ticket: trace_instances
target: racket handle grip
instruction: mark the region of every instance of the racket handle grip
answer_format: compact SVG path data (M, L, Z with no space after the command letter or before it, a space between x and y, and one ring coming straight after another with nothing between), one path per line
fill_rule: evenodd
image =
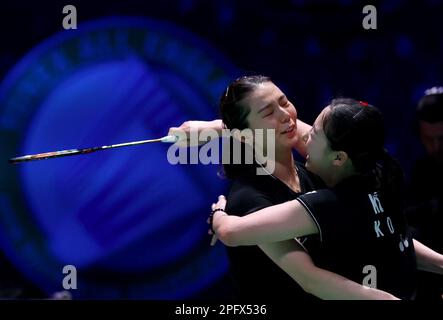
M179 136L169 135L167 136L166 136L162 138L161 137L161 142L166 143L173 143L177 142L179 138L177 137Z

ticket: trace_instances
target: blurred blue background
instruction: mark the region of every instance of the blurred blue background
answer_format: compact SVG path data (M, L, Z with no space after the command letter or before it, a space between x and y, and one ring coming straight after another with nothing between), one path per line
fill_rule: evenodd
M386 1L374 3L378 11L378 30L363 30L362 25L364 1L225 1L167 0L159 2L130 1L73 1L68 3L77 7L78 30L62 30L64 2L27 3L23 1L1 4L0 103L0 243L2 251L0 270L0 297L46 297L62 289L63 265L73 264L78 270L78 289L72 291L76 298L168 299L197 298L209 299L229 297L233 294L223 246L209 247L205 221L211 204L219 194L226 193L229 183L217 177L218 165L169 165L166 156L168 145L157 144L11 166L6 159L18 155L71 148L96 146L163 136L168 128L190 119L210 120L216 118L218 98L232 79L246 73L260 73L271 76L294 103L302 120L310 123L330 99L340 94L371 102L383 111L388 125L387 147L402 163L407 174L422 151L413 129L415 105L426 88L442 84L443 28L442 23L443 4L439 1Z

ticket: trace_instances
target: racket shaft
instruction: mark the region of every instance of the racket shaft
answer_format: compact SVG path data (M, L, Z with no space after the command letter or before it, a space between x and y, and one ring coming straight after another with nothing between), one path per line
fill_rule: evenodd
M70 149L58 151L29 155L9 159L9 162L15 163L38 160L42 160L51 158L55 158L67 156L77 155L90 153L101 150L110 149L143 144L155 142L174 142L177 140L176 137L167 136L162 138L156 139L144 140L124 143L105 146L88 148L80 149Z

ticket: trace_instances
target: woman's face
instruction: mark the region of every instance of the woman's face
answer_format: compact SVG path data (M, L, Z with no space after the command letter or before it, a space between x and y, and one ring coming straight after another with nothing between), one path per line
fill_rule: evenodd
M292 148L297 141L297 112L294 106L277 86L271 82L266 82L259 85L248 97L243 100L243 103L249 106L250 112L247 119L250 129L273 129L275 130L275 143L276 151L282 148ZM263 135L266 137L266 130ZM268 145L265 143L264 148Z
M328 177L333 169L333 164L334 158L336 154L330 147L326 136L324 132L323 127L324 117L330 112L330 108L326 107L319 115L315 121L310 131L308 139L306 143L307 147L306 168L312 172L316 174L325 180L325 177Z

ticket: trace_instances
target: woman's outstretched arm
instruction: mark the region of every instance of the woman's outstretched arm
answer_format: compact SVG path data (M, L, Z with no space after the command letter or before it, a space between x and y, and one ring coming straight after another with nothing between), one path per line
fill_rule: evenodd
M196 131L194 132L200 133L205 130L212 130L217 132L220 138L222 134L223 124L221 119L217 119L210 121L196 121L198 120L184 122L178 127L171 127L168 132L168 135L175 135L179 137L179 140L175 143L179 146L184 147L190 147L199 145L205 143L205 141L199 141L195 139L191 140L190 137L191 131ZM294 148L304 159L306 156L306 145L305 143L310 130L311 130L312 126L303 122L297 118L297 135L298 139Z
M435 273L443 275L443 255L438 253L414 239L413 240L417 262L417 269L424 271Z

